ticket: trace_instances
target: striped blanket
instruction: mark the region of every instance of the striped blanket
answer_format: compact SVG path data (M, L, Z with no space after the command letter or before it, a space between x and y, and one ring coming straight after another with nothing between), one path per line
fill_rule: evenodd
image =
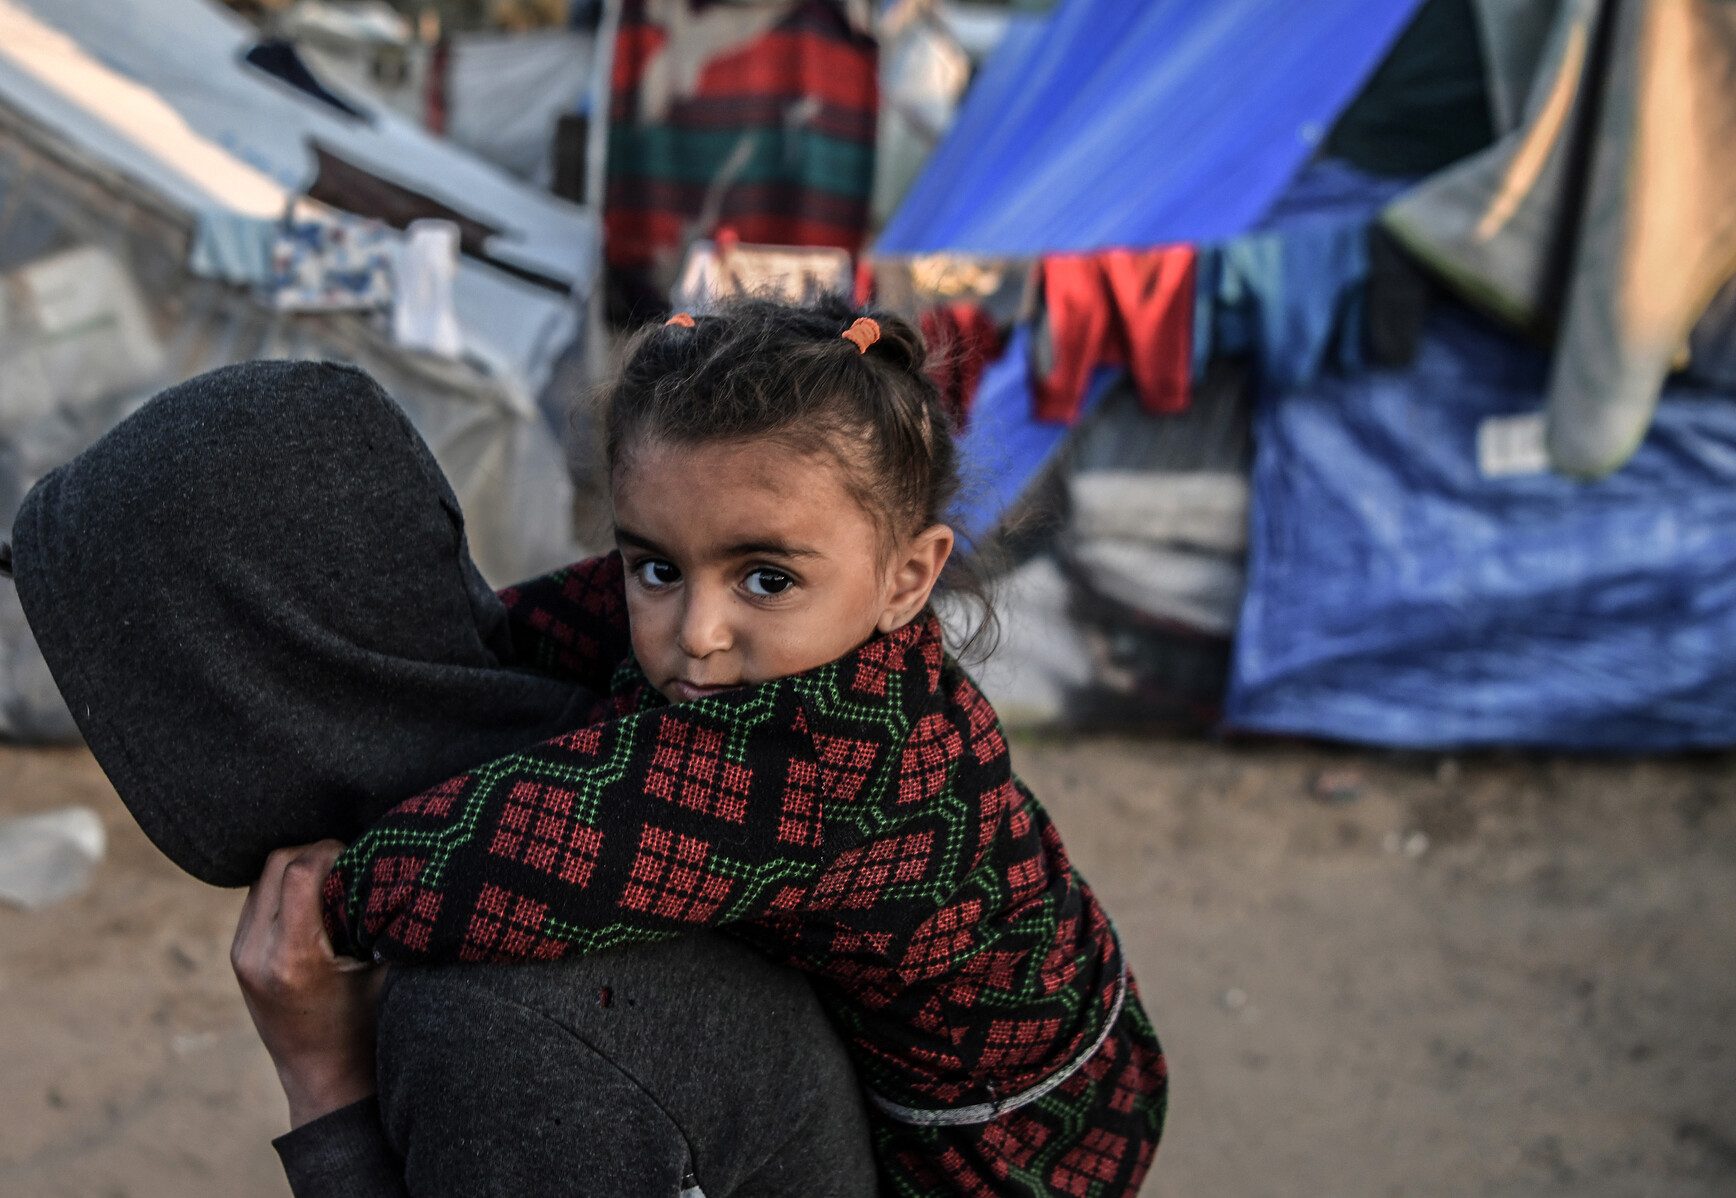
M627 0L616 45L605 214L606 252L612 275L631 290L667 293L688 241L729 229L747 243L859 249L866 231L878 102L876 54L872 39L854 30L840 5L824 0L745 5L692 0Z

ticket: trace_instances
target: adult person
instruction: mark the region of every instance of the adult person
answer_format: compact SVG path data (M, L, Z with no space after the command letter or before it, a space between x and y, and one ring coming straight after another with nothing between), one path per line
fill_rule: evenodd
M803 979L724 937L708 935L546 966L391 970L379 1008L379 1100L374 1099L374 999L380 972L334 957L317 919L317 891L340 846L328 843L274 852L243 907L233 957L247 1003L284 1084L294 1130L274 1142L297 1198L379 1198L401 1195L851 1195L872 1192L872 1170L853 1073Z
M581 722L595 697L519 667L506 611L469 561L458 502L403 414L363 372L327 363L257 362L215 371L166 391L30 492L14 525L12 566L26 616L92 751L145 833L180 867L214 885L252 885L232 954L256 1024L279 1069L296 1127L279 1145L297 1198L373 1195L858 1195L874 1190L862 1102L839 1043L803 982L724 938L692 938L541 966L392 971L378 1005L378 1097L370 1097L368 1038L375 974L339 965L318 929L291 918L334 850L398 800L456 772Z

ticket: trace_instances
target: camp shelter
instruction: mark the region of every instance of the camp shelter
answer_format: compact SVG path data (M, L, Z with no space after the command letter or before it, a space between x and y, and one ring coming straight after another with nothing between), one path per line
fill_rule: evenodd
M256 35L249 25L206 0L0 0L0 359L0 517L8 521L34 479L76 453L157 389L219 364L259 357L343 358L366 368L402 403L446 470L466 512L472 548L486 575L501 584L565 560L573 553L572 494L559 435L597 255L597 224L589 213L530 187L393 115L356 102L348 112L288 77L249 62ZM55 735L71 731L8 587L0 591L0 734ZM374 246L356 271L332 250L330 303L286 285L276 254L285 239L336 228L336 247ZM420 217L441 217L461 248L424 257L392 227ZM433 326L435 353L402 343L419 322Z
M327 0L301 0L267 27L291 43L316 75L373 104L389 107L512 174L572 199L580 193L561 176L582 173L592 82L598 70L597 39L589 29L555 27L506 32L492 29L447 31L434 43L414 41L401 18L384 19L373 6L339 9ZM399 41L386 40L394 25L403 27Z
M1063 720L1210 723L1222 700L1228 728L1417 746L1501 743L1634 750L1731 743L1736 597L1730 596L1730 295L1706 290L1735 270L1717 197L1736 173L1720 81L1736 47L1736 10L1721 4L1495 4L1472 0L1342 0L1214 6L1062 0L1043 24L1013 31L976 82L955 124L875 246L874 277L921 305L978 304L1003 323L1005 349L984 361L964 435L970 532L1013 527L1021 567L1006 582L1011 708ZM1515 320L1517 305L1494 304L1451 237L1417 235L1524 218L1525 286L1542 287L1541 262L1572 259L1593 304L1632 295L1658 264L1633 228L1673 229L1670 197L1647 194L1622 135L1687 102L1691 110L1660 179L1682 192L1679 275L1693 282L1650 326L1606 306L1605 339L1635 349L1610 392L1647 432L1623 467L1595 484L1560 476L1557 383L1575 324ZM1638 390L1662 329L1673 337L1672 374ZM1100 320L1098 276L1111 293L1131 278L1135 303ZM1119 321L1125 342L1098 359L1076 349ZM1458 219L1394 221L1425 195ZM1469 175L1473 183L1440 198L1437 186ZM1533 344L1560 328L1557 353Z
M582 174L593 78L599 68L595 36L591 31L551 29L510 33L474 32L453 36L447 57L444 90L447 137L543 188L561 185L560 194L577 194L578 189L560 178L564 174Z

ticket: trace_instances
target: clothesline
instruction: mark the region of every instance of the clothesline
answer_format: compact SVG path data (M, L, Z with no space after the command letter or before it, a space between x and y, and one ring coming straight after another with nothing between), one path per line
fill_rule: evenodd
M1401 255L1390 252L1365 200L1346 212L1302 203L1273 224L1218 244L1055 254L1032 259L997 259L969 255L867 256L876 301L923 320L944 335L961 324L996 326L1003 336L990 340L978 334L951 344L968 359L955 373L978 379L1015 342L1027 349L1029 394L1035 420L1069 425L1079 417L1095 369L1111 365L1128 371L1146 408L1156 414L1186 411L1192 387L1214 355L1251 357L1264 387L1278 390L1308 384L1330 365L1355 371L1365 364L1364 343L1373 342L1380 364L1402 364L1415 341L1384 326L1380 337L1368 337L1365 291L1372 284L1387 294L1424 285ZM960 397L960 413L969 413L975 389ZM1006 336L1014 327L1026 330L1024 338Z

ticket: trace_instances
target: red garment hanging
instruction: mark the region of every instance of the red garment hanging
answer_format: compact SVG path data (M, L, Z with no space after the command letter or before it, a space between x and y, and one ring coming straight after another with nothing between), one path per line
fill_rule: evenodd
M1186 411L1190 403L1193 316L1195 297L1196 254L1191 246L1179 246L1139 252L1116 250L1101 255L1105 281L1119 324L1127 364L1142 405L1152 413L1172 414Z
M1197 255L1190 245L1140 251L1112 250L1090 255L1054 255L1042 260L1041 277L1052 362L1049 370L1034 380L1034 414L1040 420L1070 423L1077 418L1092 371L1099 365L1127 366L1143 406L1156 414L1186 411L1191 399L1192 329Z
M1043 259L1040 269L1052 363L1051 368L1034 382L1034 411L1038 420L1070 424L1077 418L1092 368L1110 354L1114 321L1101 266L1096 255L1054 255Z
M1002 347L1000 331L993 320L979 304L961 301L929 308L921 316L921 329L929 354L928 374L939 389L957 430L965 427L980 378L988 363L998 357Z

